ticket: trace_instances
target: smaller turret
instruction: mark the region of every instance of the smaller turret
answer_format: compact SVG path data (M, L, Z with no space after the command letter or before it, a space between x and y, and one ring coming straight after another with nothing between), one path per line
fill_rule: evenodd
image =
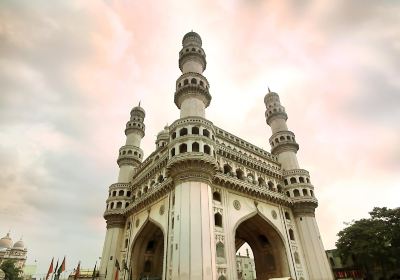
M158 133L157 138L155 144L157 149L163 147L167 145L169 141L169 129L168 125L166 125L163 130Z

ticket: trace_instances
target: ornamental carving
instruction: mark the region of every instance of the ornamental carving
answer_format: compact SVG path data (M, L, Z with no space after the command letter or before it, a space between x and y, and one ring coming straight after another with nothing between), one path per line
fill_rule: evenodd
M165 210L165 206L163 205L161 205L159 210L159 214L162 215L164 214Z
M240 202L238 200L234 200L233 203L233 205L236 210L240 210L241 206Z
M271 212L273 219L277 219L277 214L275 210L272 210Z

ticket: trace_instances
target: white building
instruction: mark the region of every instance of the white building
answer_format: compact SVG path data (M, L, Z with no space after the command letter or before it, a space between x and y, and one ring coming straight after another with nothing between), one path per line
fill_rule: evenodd
M125 131L127 143L120 148L117 162L120 169L117 183L110 185L104 216L107 222L107 231L103 249L100 276L107 279L114 279L116 274L116 260L120 266L119 275L120 279L202 279L237 279L236 252L246 241L253 251L257 280L279 277L290 277L301 280L309 279L316 280L333 279L327 260L314 214L318 204L308 171L300 168L296 155L299 148L294 135L286 125L287 115L277 93L269 92L265 95L266 121L273 131L270 138L271 152L266 151L216 126L206 118L205 110L210 104L209 84L203 73L206 68L206 57L200 36L194 32L189 32L183 38L183 47L179 54L179 64L182 74L177 80L174 101L180 112L180 118L162 130L157 136L155 150L145 160L140 144L145 134L145 110L139 106L132 109Z
M246 256L242 256L239 251L239 253L236 257L236 266L237 270L238 280L253 280L257 279L255 270L255 266L254 259L249 256L249 253L247 248L246 250Z
M14 243L13 242L10 236L10 233L7 233L7 235L0 239L0 264L6 260L13 260L15 264L15 266L22 269L24 267L27 257L27 248L26 248L22 239Z

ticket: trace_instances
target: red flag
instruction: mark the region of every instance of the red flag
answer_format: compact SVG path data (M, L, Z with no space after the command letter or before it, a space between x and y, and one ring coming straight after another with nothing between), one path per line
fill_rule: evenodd
M75 275L74 276L74 280L75 280L79 277L80 271L80 260L76 269Z
M60 266L56 272L57 276L56 278L59 279L61 273L65 271L65 255L63 259L63 260Z
M49 275L53 272L53 264L54 258L53 256L51 263L47 274L45 279L48 280Z

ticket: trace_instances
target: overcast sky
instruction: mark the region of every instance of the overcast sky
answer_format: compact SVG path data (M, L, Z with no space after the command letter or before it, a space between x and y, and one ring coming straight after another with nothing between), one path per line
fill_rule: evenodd
M400 3L396 1L264 1L260 0L136 1L46 1L1 0L0 8L0 237L10 231L15 242L22 236L28 248L28 263L38 260L39 272L45 273L52 258L67 256L67 269L72 269L80 259L83 267L91 268L101 254L105 233L105 223L102 217L109 185L117 181L118 168L116 161L119 147L125 143L124 129L131 108L141 101L146 113L146 135L141 145L147 156L154 150L155 135L167 124L180 117L173 101L175 82L179 76L178 59L182 36L192 29L201 35L207 58L207 69L204 73L211 85L212 102L205 114L216 125L269 151L270 128L265 123L263 98L268 86L279 94L289 116L288 126L295 134L300 147L298 156L301 167L310 171L319 205L317 217L325 248L334 248L337 232L344 227L343 223L366 216L374 206L400 207L399 183L400 159Z

